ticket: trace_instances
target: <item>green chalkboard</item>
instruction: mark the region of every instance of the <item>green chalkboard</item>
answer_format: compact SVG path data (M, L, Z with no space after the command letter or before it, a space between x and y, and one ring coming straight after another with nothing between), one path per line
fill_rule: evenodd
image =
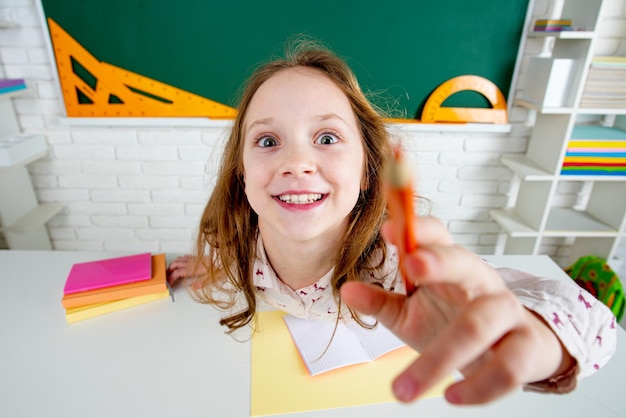
M428 95L442 82L460 74L476 74L491 80L507 95L510 85L529 0L437 0L433 1L407 0L366 1L360 0L318 0L314 1L286 0L178 0L41 0L45 15L52 18L97 59L231 106L236 104L240 86L256 65L274 55L280 55L285 40L295 34L307 34L321 41L345 59L351 65L364 89L373 93L372 100L386 110L394 109L409 117L415 117ZM487 103L481 98L457 93L446 105L485 107Z

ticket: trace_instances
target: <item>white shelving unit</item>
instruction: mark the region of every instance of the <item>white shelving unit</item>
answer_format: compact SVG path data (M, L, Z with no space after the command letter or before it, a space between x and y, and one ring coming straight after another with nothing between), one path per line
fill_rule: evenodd
M579 104L592 58L594 39L603 0L563 0L562 19L572 19L573 25L585 30L558 32L532 32L534 22L527 21L524 46L534 38L552 41L551 55L536 59L530 58L525 83L515 101L516 105L530 109L535 120L525 155L504 155L501 162L513 171L519 181L514 206L491 211L491 215L506 233L504 254L541 254L545 245L554 245L555 240L571 248L561 261L566 266L585 255L594 255L614 261L619 240L624 234L626 222L626 176L602 175L562 175L561 170L568 144L575 126L583 120L587 123L609 123L626 130L626 115L626 109L579 108ZM537 99L537 82L540 91L553 92L550 86L541 86L545 73L545 65L540 72L537 66L533 67L533 61L543 64L567 62L571 64L568 81L561 97L545 97ZM567 206L555 198L561 188L580 188L578 201ZM552 77L554 83L563 83L558 77ZM560 106L545 106L556 101ZM529 7L535 6L532 0Z
M12 98L24 94L25 90L0 95L0 158L0 204L0 232L4 238L2 245L12 249L52 249L45 223L62 209L62 205L54 203L39 204L27 168L28 164L40 158L46 154L46 145L44 136L27 136L21 135L15 112L13 107ZM3 73L0 69L0 78Z

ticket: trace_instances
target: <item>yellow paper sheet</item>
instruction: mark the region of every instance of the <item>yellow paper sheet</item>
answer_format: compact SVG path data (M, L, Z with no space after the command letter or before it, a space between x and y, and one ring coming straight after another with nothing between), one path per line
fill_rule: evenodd
M373 362L344 367L315 376L310 376L300 356L283 320L284 313L279 311L258 312L257 331L251 339L251 416L262 416L390 402L396 401L391 390L391 381L416 358L417 353L408 347L404 347L380 357ZM442 396L444 388L453 381L451 376L421 398Z

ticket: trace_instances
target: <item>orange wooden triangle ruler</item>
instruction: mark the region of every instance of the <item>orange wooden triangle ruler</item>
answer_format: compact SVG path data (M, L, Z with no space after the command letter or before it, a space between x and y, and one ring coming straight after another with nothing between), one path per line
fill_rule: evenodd
M236 109L203 97L98 60L67 33L53 20L48 17L48 22L67 115L75 117L208 117L214 119L233 119L236 115ZM82 66L82 72L77 69ZM85 72L90 77L85 77Z

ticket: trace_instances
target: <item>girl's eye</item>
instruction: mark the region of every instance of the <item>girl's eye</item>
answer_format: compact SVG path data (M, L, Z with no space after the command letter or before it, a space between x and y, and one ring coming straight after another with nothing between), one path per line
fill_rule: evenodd
M261 137L257 142L257 144L261 147L273 147L277 145L277 142L275 138L271 137Z
M323 133L315 142L322 145L329 145L337 143L339 141L336 135L328 133Z

